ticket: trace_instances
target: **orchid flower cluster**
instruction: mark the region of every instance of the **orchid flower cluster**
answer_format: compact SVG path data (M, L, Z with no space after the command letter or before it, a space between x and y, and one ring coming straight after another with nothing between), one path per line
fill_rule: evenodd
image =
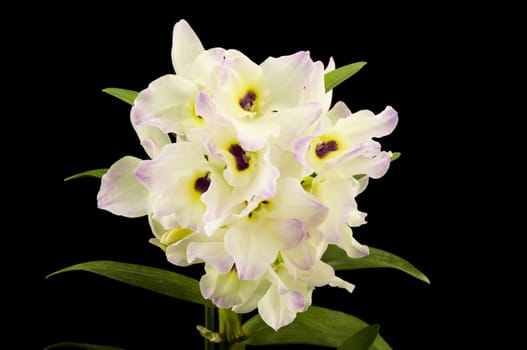
M131 122L149 158L145 160L127 155L114 163L103 177L97 198L99 208L128 217L147 216L155 238L151 241L163 249L169 262L179 266L203 263L205 272L200 281L200 289L204 298L209 299L218 307L244 314L257 309L263 320L275 330L293 322L297 314L306 310L311 304L312 291L317 287L328 285L343 288L352 293L354 285L336 276L333 267L320 260L328 245L336 245L345 250L349 257L360 258L368 255L369 249L355 239L351 228L364 224L366 214L357 209L356 196L366 188L369 178L380 178L388 170L392 153L382 150L377 138L390 134L398 122L397 112L389 106L377 115L367 109L354 113L341 101L330 108L332 93L325 90L324 75L335 67L332 59L326 67L319 61L313 61L306 51L276 58L271 56L258 65L238 50L220 48L204 49L196 34L184 19L174 26L172 57L175 72L159 78L138 94L131 111Z
M95 176L101 179L97 200L98 207L116 215L132 218L146 217L152 232L151 243L161 248L170 264L182 267L203 263L204 272L198 281L172 271L112 261L97 261L82 263L54 272L48 276L66 271L85 270L166 295L205 305L205 326L196 326L206 340L204 349L214 349L214 343L228 345L228 349L244 350L246 345L256 345L298 342L347 349L392 349L379 334L377 325L371 325L353 316L312 305L312 294L317 287L328 286L354 291L354 284L337 277L336 270L381 267L396 268L428 283L428 278L407 261L393 254L359 243L354 237L352 229L366 223L366 213L359 210L356 197L367 188L369 180L381 178L400 153L383 150L378 139L390 134L398 124L398 112L388 105L378 115L369 110L351 111L343 101L332 102L333 88L359 70L366 62L358 62L337 68L331 57L327 65L312 59L308 50L278 57L269 57L258 64L238 50L218 47L205 49L194 31L183 18L174 25L171 57L175 73L159 77L140 92L110 87L104 91L131 104L131 123L146 154L145 159L129 155L120 158L107 169L96 169L69 177ZM314 325L328 335L323 339L308 332ZM219 314L219 332L215 331L212 309ZM241 314L256 314L241 326ZM61 347L60 342L46 349Z

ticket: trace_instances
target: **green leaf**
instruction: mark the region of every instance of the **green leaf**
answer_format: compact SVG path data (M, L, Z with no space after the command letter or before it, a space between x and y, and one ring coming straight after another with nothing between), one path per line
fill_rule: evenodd
M390 160L390 161L394 161L398 159L401 155L401 152L393 152L391 157Z
M356 73L365 66L368 62L360 61L343 66L336 69L325 74L324 78L325 80L325 88L326 92L334 88L349 78Z
M368 256L361 258L352 258L348 257L345 251L334 245L329 245L322 258L323 261L331 265L336 270L346 270L372 268L393 268L404 272L426 283L430 284L430 280L420 271L413 265L406 260L394 254L375 248L370 247L370 253Z
M75 265L59 270L45 277L48 278L57 274L70 271L86 271L101 275L115 280L171 297L203 305L208 306L214 306L211 302L203 298L201 294L198 281L192 278L170 271L162 269L140 265L113 261L91 261Z
M134 101L136 98L138 94L138 92L131 90L119 88L106 88L102 90L102 91L111 95L131 105L133 105Z
M360 330L368 326L367 323L356 317L343 312L315 306L311 306L305 312L299 313L293 323L275 331L266 324L258 314L244 323L243 327L244 333L249 337L244 342L249 345L286 344L306 344L330 347L337 347L346 341L351 335L355 334ZM391 350L391 348L379 334L374 341L372 349L377 350Z
M82 172L68 177L63 180L66 181L83 177L95 177L100 178L109 170L106 168L99 168L101 169L96 169Z
M377 324L373 324L358 331L338 347L337 350L369 350L373 344L378 335L380 326Z
M59 349L65 348L68 349L75 349L96 350L124 350L126 349L111 346L94 344L83 343L67 342L59 342L61 343L56 343L46 347L44 350Z

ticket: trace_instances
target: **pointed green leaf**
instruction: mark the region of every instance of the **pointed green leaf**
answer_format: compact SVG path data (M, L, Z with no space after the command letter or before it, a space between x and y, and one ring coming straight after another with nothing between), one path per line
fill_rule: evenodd
M244 333L249 337L244 342L250 345L285 344L305 344L332 347L338 347L352 335L369 325L367 323L356 317L343 312L315 306L310 306L307 311L298 314L294 322L291 324L275 331L264 322L258 314L244 323L243 327ZM391 350L391 348L379 334L375 340L372 347L373 350Z
M368 256L361 258L352 258L348 257L345 251L334 245L329 245L322 258L323 261L333 266L334 270L346 270L372 268L394 268L404 272L426 283L430 284L430 280L420 271L413 265L406 260L394 254L375 248L370 247L370 253Z
M101 169L96 169L82 172L68 177L63 180L66 181L83 177L95 177L100 178L109 170L106 168L99 168Z
M358 331L338 347L337 350L370 350L379 332L379 328L380 328L378 324L373 324Z
M336 69L325 74L324 78L325 80L325 88L326 92L334 88L338 85L346 80L356 73L364 66L368 63L367 62L361 61L342 66Z
M90 261L65 268L50 274L46 278L68 271L86 271L101 275L115 280L158 293L175 298L207 306L214 306L209 300L205 300L201 294L198 281L194 279L168 270L140 265L113 261Z
M96 350L124 350L126 349L111 346L94 344L83 343L67 342L59 342L61 343L56 343L46 347L44 350L58 349L62 349L64 348L69 349L73 349Z
M138 94L138 92L131 90L119 88L106 88L102 90L102 91L111 95L131 105L133 105L134 101L136 98Z
M401 152L393 152L391 157L390 160L390 161L394 161L398 159L401 155Z

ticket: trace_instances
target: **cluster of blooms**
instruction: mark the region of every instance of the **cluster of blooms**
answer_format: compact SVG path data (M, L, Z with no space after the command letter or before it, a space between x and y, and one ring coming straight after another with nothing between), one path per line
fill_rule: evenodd
M196 34L185 20L181 20L174 25L172 59L176 74L163 75L138 94L131 111L131 122L149 159L126 156L114 163L103 177L98 195L98 207L126 217L147 216L155 238L154 242L165 250L168 261L181 267L203 262L205 272L200 281L201 294L219 307L243 314L257 309L263 320L275 330L292 322L298 313L307 310L315 287L330 285L353 291L354 285L337 277L332 267L320 259L330 243L345 250L350 257L359 258L369 254L368 247L354 240L351 228L365 223L365 214L358 210L355 198L366 186L369 178L382 177L389 167L391 152L383 151L375 139L391 133L398 121L397 111L388 106L377 115L365 109L353 114L344 103L338 102L331 107L332 91L325 92L324 75L335 68L332 58L326 68L320 61L313 61L306 51L276 58L271 56L258 65L237 50L217 48L205 50Z

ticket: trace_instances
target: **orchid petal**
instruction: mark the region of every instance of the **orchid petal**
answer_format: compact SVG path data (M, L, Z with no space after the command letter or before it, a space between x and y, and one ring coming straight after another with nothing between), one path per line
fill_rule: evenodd
M349 257L356 258L361 258L369 255L369 247L365 245L361 244L353 237L353 233L351 228L347 225L342 225L340 233L340 240L337 245L345 251Z
M131 112L132 125L151 125L156 127L167 133L174 132L178 134L184 134L184 129L181 122L186 119L195 119L197 124L199 122L198 117L192 114L194 101L198 93L197 87L195 83L181 76L173 75L166 75L157 79L150 83L147 89L141 91L134 102Z
M280 127L280 132L277 141L278 145L284 149L292 149L296 140L302 136L303 132L320 118L322 114L322 108L320 104L316 103L309 103L296 107L283 109L276 113L276 118L278 119Z
M225 236L225 246L227 250L232 256L235 262L239 277L241 280L260 278L275 260L279 250L289 248L296 245L301 240L304 235L303 225L299 220L291 219L278 219L257 218L253 219L241 219L233 224L228 230Z
M174 180L183 174L188 174L194 169L204 169L207 165L206 161L194 144L187 142L180 142L166 145L155 159L145 161L136 169L135 174L139 180L154 192L160 195L174 191L176 185Z
M232 258L225 249L223 242L191 242L187 248L187 260L191 263L195 261L203 261L213 266L218 272L223 273L230 271L234 263Z
M328 208L310 194L305 191L298 180L293 178L283 178L278 181L278 188L274 198L271 201L271 210L269 215L274 217L289 218L295 218L302 221L306 229L317 226L324 221L328 213Z
M152 201L152 197L149 191L134 175L134 171L142 162L142 160L131 156L125 156L113 164L105 174L101 177L101 185L97 197L97 204L98 208L106 210L114 214L129 217L139 217L147 214Z
M359 189L358 182L352 178L346 179L335 175L323 178L317 177L313 183L312 192L320 202L329 208L328 215L319 227L323 234L327 243L338 243L340 235L340 227L348 220L349 212L353 211L357 209L357 204L355 198Z
M297 105L300 103L304 93L304 89L313 69L314 63L310 57L309 52L305 51L301 51L291 55L283 56L277 58L271 57L267 58L260 66L269 88L270 94L267 101L272 108L280 110L280 109Z
M173 38L171 54L174 71L179 75L187 78L191 78L192 69L192 65L198 55L202 53L204 49L200 40L194 31L186 21L182 19L175 24L173 30Z
M388 135L394 130L398 122L398 112L388 105L382 112L376 115L372 112L368 110L361 110L354 113L349 117L338 120L335 126L338 129L344 131L349 139L360 140L365 140L373 138L373 137L378 138ZM356 141L360 143L364 141Z
M134 128L140 140L140 142L148 156L151 158L155 158L159 153L164 146L171 143L169 136L160 129L156 127L149 125L135 125Z
M235 269L223 274L210 265L206 264L205 269L206 273L200 278L200 287L202 295L207 299L212 300L215 305L222 308L230 308L247 300L257 288L259 284L259 281L246 281L238 279Z

